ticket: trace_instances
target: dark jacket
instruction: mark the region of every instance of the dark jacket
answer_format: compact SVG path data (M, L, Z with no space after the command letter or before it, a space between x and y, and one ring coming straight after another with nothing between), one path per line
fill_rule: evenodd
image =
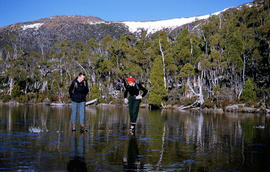
M88 94L89 90L88 85L86 80L85 80L81 82L78 81L77 78L74 80L73 80L69 88L69 93L72 101L80 103L81 102L85 102L86 100L86 95Z
M131 86L127 84L124 82L124 85L126 89L124 93L124 98L128 98L127 97L128 92L130 96L137 96L139 95L139 91L142 90L143 92L142 97L143 97L147 94L148 90L146 89L140 84L135 83L135 85L133 86Z

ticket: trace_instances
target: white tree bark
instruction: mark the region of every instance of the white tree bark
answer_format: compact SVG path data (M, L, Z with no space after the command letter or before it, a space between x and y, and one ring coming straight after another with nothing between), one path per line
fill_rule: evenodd
M26 86L24 90L24 94L27 94L28 84L26 82Z
M96 76L95 78L95 72L93 72L91 76L92 83L95 84L95 80Z
M163 66L164 80L164 85L165 89L167 89L166 76L165 62L164 55L162 48L160 38L159 41L159 46L162 57Z
M81 64L76 61L75 62L84 70L85 74L88 74L86 70Z
M222 24L222 18L220 14L219 16L219 30L221 30Z
M48 85L48 81L44 80L46 81L43 81L42 88L41 87L41 92L44 93L45 92Z
M191 63L191 59L193 52L193 46L192 41L192 37L190 37L190 56L191 54L189 61L190 65Z
M202 79L199 75L198 77L198 80L199 92L200 90L199 95L199 103L202 105L204 103L204 99L202 90L203 82L202 84Z
M11 78L9 78L9 88L10 88L8 93L10 94L8 95L11 95L13 88L14 84L14 80L11 76Z
M95 78L96 78L94 69L91 68L92 64L90 59L88 56L88 61L89 73L91 73L91 77L90 75L92 83L95 84ZM91 69L92 69L92 70L91 71Z
M246 61L246 56L244 54L243 58L244 58L243 71L243 75L242 73L243 77L242 75L243 79L243 87L245 83L245 75Z
M204 99L202 91L203 82L202 84L201 78L199 75L197 81L199 83L196 83L196 80L194 76L194 84L199 87L199 93L196 93L190 82L190 78L188 76L187 83L187 84L190 90L194 95L198 97L197 101L196 102L200 104L203 104L204 103Z
M10 59L10 52L8 51L7 50L6 61Z

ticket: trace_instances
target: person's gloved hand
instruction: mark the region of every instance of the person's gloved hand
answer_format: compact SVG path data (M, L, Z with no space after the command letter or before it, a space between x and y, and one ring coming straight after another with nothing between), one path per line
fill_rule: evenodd
M143 96L140 95L136 96L137 101L138 100L141 100L143 98L141 97Z
M126 104L128 104L128 99L126 97L124 100L125 105Z

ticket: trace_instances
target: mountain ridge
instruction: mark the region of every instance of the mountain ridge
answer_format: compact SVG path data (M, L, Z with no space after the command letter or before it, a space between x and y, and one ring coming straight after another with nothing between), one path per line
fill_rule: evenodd
M4 48L7 45L14 47L20 47L29 52L30 51L34 50L38 52L47 52L54 46L55 42L65 39L69 40L72 42L85 42L92 38L98 42L108 35L110 35L114 38L119 39L121 35L140 35L141 31L146 31L148 36L165 29L169 32L176 34L184 27L192 29L197 26L192 24L192 23L203 20L207 20L211 15L220 15L229 10L241 9L244 6L253 6L253 3L248 3L243 5L235 7L227 8L221 11L211 14L199 16L169 19L165 20L147 21L106 21L98 17L90 16L81 16L77 15L69 16L64 15L60 16L54 16L47 18L43 18L36 20L27 22L17 23L0 28L0 50Z
M179 17L166 19L160 20L155 20L135 21L128 21L130 20L124 21L106 21L98 17L92 16L70 15L72 16L65 15L53 16L46 18L41 18L36 20L24 22L20 22L5 26L0 27L0 31L2 30L1 29L18 25L22 25L45 22L46 23L51 23L55 22L61 24L61 23L78 24L90 24L113 23L121 23L127 25L129 28L133 23L144 24L159 23L171 21L177 21L186 20L188 21L183 23L182 25L193 22L197 20L200 20L209 18L210 16L217 15L228 10L235 9L239 9L243 7L244 6L249 6L249 7L253 6L253 5L252 1L251 3L247 3L239 6L226 8L224 10L209 14L195 16L187 17ZM131 28L131 32L135 32L134 28ZM161 29L157 29L156 31L162 30L162 28L166 28L163 26ZM181 23L180 22L180 25L174 25L180 27ZM140 29L140 27L137 28ZM190 20L187 19L192 19Z

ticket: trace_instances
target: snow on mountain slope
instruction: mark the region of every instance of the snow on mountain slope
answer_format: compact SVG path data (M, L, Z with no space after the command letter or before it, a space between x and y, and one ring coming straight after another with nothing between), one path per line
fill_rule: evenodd
M184 18L178 18L166 20L154 21L137 22L135 21L127 21L119 22L124 24L129 27L130 32L132 32L134 33L141 29L146 30L148 34L157 32L166 28L174 29L183 25L194 22L198 20L206 19L210 17L212 15L217 15L227 10L228 8L218 12L214 13L210 15L206 15L194 17Z
M29 28L37 30L45 23L36 23L34 24L24 25L20 27L24 30L29 29L31 29Z

